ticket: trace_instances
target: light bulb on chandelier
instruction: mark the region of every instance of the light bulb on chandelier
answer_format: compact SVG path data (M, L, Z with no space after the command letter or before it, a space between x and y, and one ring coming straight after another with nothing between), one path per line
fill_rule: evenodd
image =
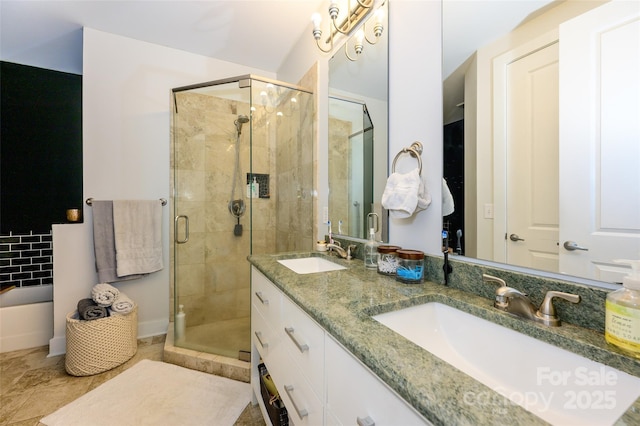
M337 2L332 2L328 9L329 18L331 19L328 38L323 42L321 40L323 32L321 28L322 19L320 13L314 13L312 17L313 25L313 29L312 33L317 45L318 49L324 53L328 53L332 51L334 46L334 38L338 33L347 36L369 15L375 6L376 0L363 1L358 0L352 9L350 0L347 3L348 12L346 17L337 25L340 9ZM382 6L385 4L386 0L382 0L373 18L373 37L371 40L366 33L366 27L369 22L363 22L355 38L354 52L356 56L352 57L349 53L348 42L345 42L345 54L349 60L355 61L363 51L365 39L370 45L375 45L382 35L384 27L383 25L384 13Z

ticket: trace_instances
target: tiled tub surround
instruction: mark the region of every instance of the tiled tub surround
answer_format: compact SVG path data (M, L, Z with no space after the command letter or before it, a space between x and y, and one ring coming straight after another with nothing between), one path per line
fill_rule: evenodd
M563 323L561 327L552 328L518 319L496 310L493 306L494 287L483 283L477 266L455 262L453 283L448 287L432 282L416 285L406 285L370 270L366 270L360 260L346 261L333 257L332 261L348 266L347 270L316 274L298 275L276 261L286 257L307 257L310 252L276 256L268 255L250 256L250 261L278 287L395 391L434 424L545 424L541 419L377 322L370 316L432 301L443 303L579 354L585 357L640 377L640 361L629 357L606 343L599 324L604 320L604 308L595 310L597 304L603 302L606 291L573 284L542 280L541 286L581 294L585 305L581 306L585 312L578 313L564 308L562 301L556 304ZM533 288L536 280L524 274L520 277L507 275L505 271L488 269L485 271L505 278L508 284L525 291L531 291L535 303L539 302ZM627 410L618 424L640 424L640 398ZM464 395L485 395L491 406L475 406L464 401ZM435 257L428 257L429 276L438 280L438 269L442 267L442 260ZM594 329L573 325L572 321L582 324L591 325ZM474 291L464 291L460 288L467 288Z
M12 233L0 235L0 280L3 288L12 285L19 287L49 285L53 283L52 236L50 232L46 234L20 233L16 234Z

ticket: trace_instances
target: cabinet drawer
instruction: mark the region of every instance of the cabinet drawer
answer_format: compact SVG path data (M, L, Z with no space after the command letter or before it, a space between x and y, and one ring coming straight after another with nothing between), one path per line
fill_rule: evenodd
M275 329L280 324L281 306L281 293L273 283L254 267L252 267L251 291L252 297L252 302L268 323Z
M321 401L297 367L292 365L290 356L284 351L278 351L278 360L275 364L275 370L270 370L282 399L286 407L292 424L299 425L315 426L324 424L323 417L323 406Z
M327 417L333 419L344 425L356 425L361 418L361 424L368 424L363 420L373 421L376 426L391 425L424 425L430 423L416 412L390 388L378 379L375 375L356 359L344 348L331 338L326 338L327 395L327 409L332 415Z
M278 345L280 337L277 333L264 318L257 308L254 303L252 308L251 325L251 331L252 341L264 361L266 362L272 359Z
M310 383L317 395L323 395L324 372L324 343L325 335L324 330L303 311L284 295L282 301L282 323L279 331L282 344L301 371Z

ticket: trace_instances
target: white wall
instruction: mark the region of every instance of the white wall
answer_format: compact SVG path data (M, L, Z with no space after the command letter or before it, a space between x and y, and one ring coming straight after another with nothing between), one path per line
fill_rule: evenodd
M390 242L409 248L419 249L431 253L440 253L442 221L441 211L442 139L441 0L389 0L389 148L388 171L397 152L417 140L423 143L423 174L433 201L428 209L407 220L390 220L389 227ZM328 61L332 54L323 54L315 47L309 24L309 31L304 33L278 72L278 79L296 81L310 67L308 61L315 60L319 66L317 94L318 98L317 113L320 118L317 123L318 148L316 155L318 162L317 187L318 206L317 221L322 222L322 208L328 205L328 172L327 157L328 121L321 117L328 117ZM327 227L319 225L317 238L323 237ZM398 160L398 168L400 172L404 160ZM416 167L412 162L404 163L408 167ZM407 161L416 161L409 157Z
M410 146L413 141L421 141L424 147L422 156L423 176L433 201L428 209L415 215L410 219L390 219L390 242L404 247L422 250L428 253L441 253L441 242L442 218L441 214L442 144L443 137L442 122L441 20L441 2L437 0L391 0L389 6L389 74L390 78L389 89L389 171L395 155L403 148ZM398 161L396 171L407 171L415 166L415 159L404 154Z
M171 88L197 83L252 73L275 79L273 73L85 28L83 48L83 150L84 198L109 199L169 199L169 165ZM90 289L97 283L92 246L92 216L90 207L85 206L85 224L54 226L54 336L50 343L50 355L65 353L65 336L66 314L74 310L79 299L90 296ZM169 320L169 230L172 214L167 205L163 211L164 269L141 279L114 285L139 304L139 337L165 333Z

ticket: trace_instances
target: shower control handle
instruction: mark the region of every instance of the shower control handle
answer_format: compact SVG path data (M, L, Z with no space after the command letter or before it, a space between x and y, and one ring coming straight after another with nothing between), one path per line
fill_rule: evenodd
M285 327L284 329L287 334L290 338L295 344L300 352L303 353L309 350L309 346L305 343L301 343L299 342L294 334L294 328L292 327Z
M174 238L176 243L179 244L183 244L188 242L189 238L189 220L188 216L184 215L177 215L174 220ZM185 234L184 239L180 240L178 236L178 223L180 218L183 218L185 222Z

